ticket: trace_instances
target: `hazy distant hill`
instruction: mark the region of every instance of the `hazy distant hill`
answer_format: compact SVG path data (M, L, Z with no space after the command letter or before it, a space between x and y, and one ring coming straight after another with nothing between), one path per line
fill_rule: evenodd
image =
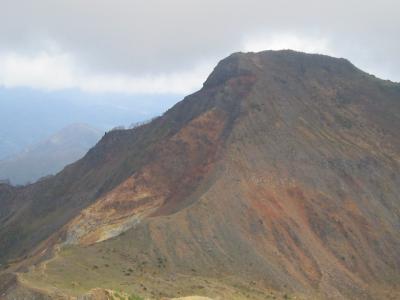
M101 131L85 124L73 124L64 128L43 141L31 146L26 150L5 160L0 161L0 180L9 179L14 184L25 184L29 182L33 182L44 176L57 173L65 166L79 159L92 147L93 147L100 138L102 133Z

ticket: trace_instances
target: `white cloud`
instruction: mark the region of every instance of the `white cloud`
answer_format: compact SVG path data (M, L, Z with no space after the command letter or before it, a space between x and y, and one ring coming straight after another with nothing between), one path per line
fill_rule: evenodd
M209 73L213 68L205 63L191 70L161 74L153 74L137 76L119 75L93 75L81 78L82 81L76 85L84 91L93 92L109 92L142 93L148 93L152 94L163 93L171 93L186 94L199 89Z
M94 68L73 53L64 51L54 42L47 41L40 43L43 50L28 54L16 51L0 52L0 86L8 88L21 87L28 87L36 89L47 90L78 89L85 92L98 93L107 92L137 94L187 94L199 89L219 59L224 57L207 58L208 60L195 60L194 67L184 70L172 67L170 72L153 69L149 72L125 70L119 72ZM328 38L310 34L306 35L292 32L256 34L242 40L239 46L227 51L225 55L238 51L253 52L268 50L290 49L304 52L346 57L350 59L365 70L384 78L397 79L395 68L391 71L387 64L376 64L377 59L369 56L367 50L361 51L359 46L355 45L355 49L344 51Z
M214 67L215 62L209 63L201 63L191 69L180 71L175 70L168 73L153 73L134 75L127 73L101 73L85 68L84 64L80 64L74 56L61 50L54 42L43 43L47 49L28 55L14 52L0 53L0 86L9 88L16 87L27 87L46 90L79 89L86 92L112 92L153 94L164 93L187 94L200 88L202 84ZM245 41L240 50L247 51L254 51L288 49L292 49L307 52L315 52L327 54L331 54L328 41L324 39L301 37L291 34L280 34L267 37L263 36L254 37Z
M204 63L199 65L191 70L179 71L175 71L170 73L148 74L137 76L126 74L98 74L90 72L81 67L72 55L53 49L40 52L35 55L25 55L14 53L6 53L0 54L0 86L9 88L14 87L28 87L45 90L55 90L76 88L86 92L111 92L156 94L159 93L171 93L184 94L192 92L201 87L202 83L212 69L212 66Z
M34 56L25 56L14 53L8 53L0 55L0 85L7 87L11 87L28 86L43 89L58 89L72 87L74 84L74 80L73 71L71 67L72 63L72 59L69 55L61 53L55 54L50 54L46 52L41 52Z
M329 55L334 55L334 51L331 49L329 41L325 38L302 36L296 35L289 33L282 33L266 36L258 36L250 38L244 41L244 51L253 52L261 51L266 50L280 50L289 49L303 52L312 53L324 54Z

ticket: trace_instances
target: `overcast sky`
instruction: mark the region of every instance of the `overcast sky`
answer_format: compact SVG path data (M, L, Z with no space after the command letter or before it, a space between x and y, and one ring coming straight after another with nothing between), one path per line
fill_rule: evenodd
M0 87L29 87L46 90L59 90L75 88L88 92L161 93L187 94L199 88L208 74L219 60L233 52L240 51L257 51L269 49L292 49L347 58L359 67L382 78L400 82L400 1L391 0L335 0L326 1L300 0L296 1L278 0L142 0L0 0Z

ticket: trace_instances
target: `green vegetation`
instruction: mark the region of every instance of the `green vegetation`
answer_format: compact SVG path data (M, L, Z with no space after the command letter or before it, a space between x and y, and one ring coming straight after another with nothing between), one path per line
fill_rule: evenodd
M144 298L137 295L130 295L128 298L128 300L144 300Z

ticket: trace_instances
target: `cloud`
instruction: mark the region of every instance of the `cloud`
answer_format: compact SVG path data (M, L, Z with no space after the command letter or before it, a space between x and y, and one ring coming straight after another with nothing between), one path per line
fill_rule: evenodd
M0 84L7 86L27 85L43 89L59 89L73 87L91 91L160 92L176 92L185 93L199 87L209 71L219 60L233 52L288 48L310 52L316 52L348 58L359 67L376 75L400 81L400 20L398 16L400 2L393 0L341 0L331 1L309 0L296 1L286 0L277 1L269 0L191 0L149 0L145 1L133 0L38 0L34 1L18 0L0 0L0 65L6 69L0 71Z
M151 74L138 76L136 77L124 75L94 75L82 78L78 85L83 91L94 92L113 92L136 93L144 94L148 93L155 94L163 94L167 93L180 94L185 94L190 93L200 88L202 83L208 75L212 69L212 67L208 65L200 65L191 70L161 74Z
M330 48L329 42L327 38L302 36L290 34L291 33L281 33L279 34L274 34L270 36L266 37L261 36L257 37L253 37L246 40L243 44L243 51L251 52L255 52L262 51L266 49L271 50L278 50L289 49L297 51L330 55L335 55L334 51Z
M55 54L50 54L45 51L33 56L21 55L14 53L5 53L0 55L0 85L7 87L15 87L26 86L41 89L47 89L51 90L68 88L73 87L75 83L72 59L69 55L61 53Z
M0 85L7 88L24 87L46 90L79 89L85 92L99 93L101 92L145 94L163 94L167 93L178 94L185 94L193 91L201 87L202 82L212 69L212 65L202 64L190 70L167 73L151 74L143 74L135 76L127 74L94 73L81 67L73 56L67 53L50 51L42 51L35 55L24 55L12 53L0 54Z

